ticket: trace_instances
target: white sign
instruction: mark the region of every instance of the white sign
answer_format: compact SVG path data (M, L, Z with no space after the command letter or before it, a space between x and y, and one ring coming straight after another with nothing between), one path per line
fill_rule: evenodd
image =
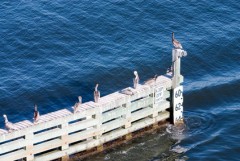
M162 101L163 99L164 88L162 85L161 87L157 87L155 90L155 102L156 104Z
M174 124L178 122L183 120L183 86L180 86L176 88L173 91L173 110Z

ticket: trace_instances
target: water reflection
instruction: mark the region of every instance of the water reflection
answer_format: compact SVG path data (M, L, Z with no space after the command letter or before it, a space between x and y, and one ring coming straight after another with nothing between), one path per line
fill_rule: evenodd
M146 134L127 143L116 147L112 149L107 151L88 158L83 160L88 161L100 160L117 161L123 161L136 160L137 157L139 161L158 161L162 160L166 161L175 160L187 160L187 157L183 155L187 150L186 148L179 146L180 141L186 137L185 133L187 129L185 124L178 126L168 125L164 128L158 131L156 131L150 134Z

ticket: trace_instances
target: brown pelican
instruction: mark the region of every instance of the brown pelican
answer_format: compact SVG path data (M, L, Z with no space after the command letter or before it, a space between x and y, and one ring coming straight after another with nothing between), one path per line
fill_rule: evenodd
M13 123L9 122L7 116L5 114L3 115L5 122L5 126L8 131L16 130L16 128Z
M34 110L34 118L33 116L34 123L38 122L40 118L40 114L38 110L37 109L37 105L35 103Z
M171 73L173 70L173 66L172 65L167 69L166 73Z
M96 84L94 94L94 99L95 103L98 103L100 96L100 91L98 91L98 84Z
M139 82L139 77L137 71L134 71L135 78L133 80L135 90L136 89Z
M125 89L120 91L120 93L128 95L134 95L133 90L132 92L131 87L130 89L129 87Z
M155 74L154 78L152 78L144 82L144 84L151 84L155 82L156 82L156 80L158 76L156 75Z
M182 46L180 42L174 38L174 32L172 32L172 41L173 45L176 49L179 48L177 49L182 49Z
M80 96L78 96L78 100L79 102L77 103L82 104L82 97Z
M80 96L78 96L78 102L76 103L75 104L72 108L73 108L75 114L78 110L79 105L83 104L82 103L82 97Z

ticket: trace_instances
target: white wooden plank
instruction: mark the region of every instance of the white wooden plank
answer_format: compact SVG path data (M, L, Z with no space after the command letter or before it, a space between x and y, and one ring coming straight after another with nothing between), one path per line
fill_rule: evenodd
M102 123L110 120L121 116L122 115L126 112L123 107L119 107L121 108L118 108L108 112L102 114Z
M64 151L56 150L54 151L53 151L43 154L39 156L35 157L34 161L48 161L60 158L66 155L66 152Z
M152 104L153 102L153 98L151 97L144 97L146 98L142 98L142 99L131 103L131 112L141 108L146 107Z
M128 133L128 129L118 129L116 130L115 130L106 134L102 136L101 136L100 140L102 141L100 142L106 143L104 142L108 142L121 137L127 134Z
M135 100L142 97L145 97L151 94L152 92L152 91L149 86L145 85L140 85L136 88L138 89L134 89L130 87L133 93L133 95L131 97L131 101Z
M22 129L22 126L18 125L20 124L16 125L14 123L14 129L15 127L14 131L15 129L18 130ZM9 132L11 132L10 130Z
M45 122L49 122L48 121L54 120L54 116L53 118L50 114L44 114L46 115L41 115L40 117L40 121L41 120Z
M20 122L26 127L33 126L34 125L31 121L27 120L23 121Z
M137 130L139 130L148 126L152 125L154 123L154 119L152 118L147 117L147 118L142 119L144 120L140 120L132 124L132 127L130 129L131 132L133 132Z
M97 108L98 106L95 102L91 101L89 102L88 102L84 104L83 104L80 106L86 110L93 108Z
M0 160L3 161L11 161L20 159L25 157L26 155L26 151L22 149L14 152L9 153L5 155L0 156Z
M156 105L156 109L158 112L163 111L164 111L169 108L170 108L170 102L168 101L162 101L164 102L160 102L160 103Z
M102 126L103 133L107 132L120 127L124 125L125 123L125 119L124 118L120 118L115 120L114 120L104 124Z
M0 135L8 133L8 131L3 129L0 129Z
M163 96L165 99L170 97L170 91L164 91L164 96Z
M49 128L51 127L60 125L62 123L67 122L78 119L85 117L87 115L94 115L96 113L95 109L91 109L80 113L73 114L66 117L62 118L61 117L50 121L44 121L46 122L41 121L41 120L32 126L25 128L27 129L18 130L6 133L2 133L0 136L0 142L6 141L12 139L22 136L30 132L30 131L37 132L35 131L40 131L44 129Z
M70 143L86 139L91 138L94 136L99 135L100 133L99 129L92 128L94 129L89 129L76 133L73 134L68 136L68 139L69 143Z
M95 139L89 139L87 140L82 142L71 146L69 148L67 151L67 152L69 155L77 153L85 150L90 149L99 145L100 143L100 141Z
M0 144L0 154L6 153L12 151L23 147L26 146L26 142L25 139L21 138L21 139L16 140L2 144L1 146Z
M166 111L165 111L161 113L156 117L157 122L158 121L162 121L165 120L170 117L170 112Z
M70 110L64 109L63 110L59 110L59 111L53 113L60 115L58 116L63 117L70 115L72 115L72 112L68 111Z
M133 125L129 128L130 132L133 132L141 129L145 127L149 126L154 123L154 120L151 118L146 118L144 119L139 121L132 124Z
M33 147L33 153L35 154L46 151L52 149L56 148L61 146L62 142L61 143L61 139L57 139L59 138L46 142L36 145Z
M59 110L59 112L63 113L65 115L71 115L72 113L67 109L62 109L64 110Z
M103 112L114 108L120 106L121 106L126 103L126 100L127 96L123 94L119 93L119 91L114 93L113 93L109 95L102 97L100 101L99 102L99 103L103 109Z
M35 143L33 144L37 143L47 140L57 137L61 136L64 132L65 131L59 128L55 128L50 130L34 135L33 143Z
M76 108L78 109L74 112L76 113L84 111L86 109L83 109L80 105Z
M62 117L62 114L58 113L50 113L45 116L51 117L51 119L53 119L57 118Z
M148 107L146 108L145 108L136 112L135 112L131 114L131 118L132 122L140 119L148 116L152 114L152 108Z
M14 124L14 126L19 128L20 129L26 128L34 124L27 120L23 120L25 121L18 122Z
M20 137L23 137L25 133L29 132L27 131L27 127L26 129L11 131L13 132L9 132L5 134L0 135L0 142L4 142L10 140Z
M88 129L89 128L95 126L99 123L97 119L92 118L78 122L73 123L69 125L67 133L74 132L83 129L87 129L87 130L73 134L67 137L69 142L73 142L86 139L90 139L87 142L81 143L70 147L72 153L77 151L73 148L74 146L81 150L96 146L100 144L117 138L139 129L143 128L152 124L156 121L160 121L169 118L169 112L165 111L170 105L169 101L164 101L156 105L154 110L158 112L163 111L157 117L153 118L146 117L153 113L153 108L149 107L153 102L153 98L151 97L144 98L135 102L132 102L132 111L142 107L146 107L131 114L131 121L139 120L138 122L133 123L131 127L127 129L121 128L115 129L125 124L126 119L120 117L126 113L126 108L122 108L121 106L131 100L135 100L147 96L152 93L154 87L163 86L165 88L171 88L172 80L165 76L159 76L153 84L143 85L139 84L137 89L130 88L133 93L132 96L124 94L118 91L103 97L100 100L98 104L91 101L80 105L78 108L78 112L73 114L70 110L64 109L43 115L42 114L39 121L33 125L31 122L21 122L15 123L16 127L20 130L9 133L5 130L0 130L0 143L32 132L40 131L45 129L63 124L88 116L91 117L97 113L104 111L109 111L101 115L103 122L116 118L119 118L104 124L98 129L94 128ZM35 144L36 143L56 137L63 135L64 129L57 128L59 129L54 129L41 133L35 135L33 139ZM35 152L44 151L54 147L62 146L61 144L62 140L58 139L55 139L44 143L34 146ZM15 141L4 144L6 145L0 147L0 152L4 153L5 152L12 148L16 148L19 146L25 146L24 144L20 144L20 141ZM43 159L48 160L49 158L56 159L69 152L65 150L64 153L60 152L54 152L37 157L37 159ZM100 140L92 139L90 138L112 130L115 130L100 137ZM163 97L165 98L170 97L170 92L166 91ZM111 111L107 110L114 109ZM4 149L6 147L9 149ZM145 118L142 120L139 119Z
M98 120L96 119L90 118L92 119L89 119L77 122L69 125L68 128L68 133L69 133L80 130L95 126L98 124Z

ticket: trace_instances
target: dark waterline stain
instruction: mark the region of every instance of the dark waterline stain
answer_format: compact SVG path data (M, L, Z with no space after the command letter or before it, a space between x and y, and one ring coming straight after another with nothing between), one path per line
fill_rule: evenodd
M0 53L1 57L0 62L1 71L0 82L0 115L7 114L12 123L25 119L31 120L33 115L33 105L37 103L41 114L64 108L70 108L77 100L77 96L81 95L84 101L93 100L93 92L95 84L99 83L102 96L132 85L133 71L137 70L140 76L140 83L156 74L160 75L165 73L166 69L171 65L171 32L175 32L177 38L189 55L182 61L182 73L185 77L184 87L185 91L184 103L186 123L186 129L183 137L174 139L168 134L155 133L151 135L140 138L133 142L110 151L90 158L87 160L148 160L152 161L181 159L186 160L237 160L240 152L238 143L240 132L238 126L240 122L238 118L240 111L239 91L240 86L239 67L240 56L239 51L240 34L239 29L240 20L239 3L234 0L226 1L168 1L162 2L154 1L148 2L137 0L129 2L124 0L116 0L104 2L98 0L93 2L89 1L80 2L75 0L67 2L59 1L54 2L42 0L36 2L31 0L25 0L14 2L3 0L0 4L0 42L1 46ZM171 150L179 148L186 152L179 154ZM4 121L0 118L0 127L4 127Z

